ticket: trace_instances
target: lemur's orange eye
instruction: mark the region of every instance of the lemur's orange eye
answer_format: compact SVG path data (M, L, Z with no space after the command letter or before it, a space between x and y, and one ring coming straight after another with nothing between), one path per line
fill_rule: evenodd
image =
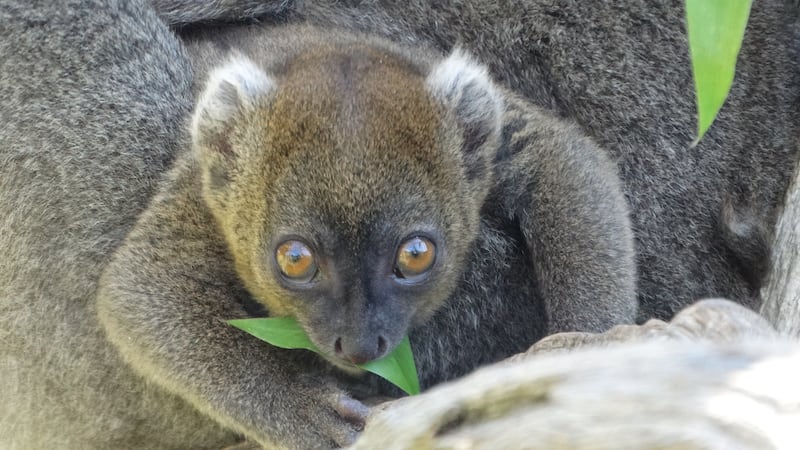
M302 242L295 240L289 240L280 245L276 251L276 260L279 268L283 275L292 281L305 282L309 281L313 278L317 271L317 265L312 252L310 248Z
M432 267L435 260L436 252L435 246L432 241L424 237L414 237L405 241L401 244L396 258L395 273L399 278L412 278L420 275L426 272Z

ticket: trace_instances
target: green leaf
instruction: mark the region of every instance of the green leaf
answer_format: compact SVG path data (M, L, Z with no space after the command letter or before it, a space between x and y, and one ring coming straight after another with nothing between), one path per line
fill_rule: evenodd
M698 136L695 144L700 140L715 119L727 96L734 78L736 61L741 45L751 6L752 0L686 0L686 13L688 37L697 97L698 119Z
M269 343L274 346L286 349L305 349L320 353L316 346L310 340L305 332L295 319L290 317L277 317L275 318L265 318L230 320L228 323L256 337Z
M275 318L260 318L231 320L227 323L277 347L288 349L306 349L322 355L321 351L313 344L295 318L288 317L279 317ZM400 343L393 352L381 359L369 362L359 367L383 378L394 384L410 395L418 394L420 390L418 376L409 340L407 335Z
M369 362L360 367L370 372L374 373L391 382L410 395L417 395L420 391L419 381L409 339L406 335L392 353L381 359Z

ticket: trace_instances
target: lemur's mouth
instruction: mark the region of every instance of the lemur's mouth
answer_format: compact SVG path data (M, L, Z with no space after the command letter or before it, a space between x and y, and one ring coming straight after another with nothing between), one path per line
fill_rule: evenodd
M319 353L322 357L334 366L342 371L351 375L358 375L363 374L365 370L349 361L338 357L329 355L324 353Z

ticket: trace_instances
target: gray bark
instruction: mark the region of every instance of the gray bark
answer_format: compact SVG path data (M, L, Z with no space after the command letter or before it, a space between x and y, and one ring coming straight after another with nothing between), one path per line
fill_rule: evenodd
M800 344L781 338L760 315L725 300L706 300L686 309L670 322L651 321L641 326L619 326L604 334L568 333L552 336L534 345L528 352L417 396L390 402L374 413L354 449L542 449L561 448L584 449L647 449L658 448L713 449L766 449L797 448L800 422Z
M734 344L692 343L684 341L656 342L651 341L612 348L589 348L568 353L541 355L513 363L491 366L453 383L434 389L423 395L398 401L375 416L354 448L391 450L410 449L643 449L664 448L703 449L760 449L797 448L800 422L800 387L796 381L800 375L800 345L774 341L744 342Z
M761 312L776 328L780 332L789 336L800 337L800 167L794 174L793 181L787 193L784 210L777 223L772 256L772 270L766 286L761 291L763 302Z

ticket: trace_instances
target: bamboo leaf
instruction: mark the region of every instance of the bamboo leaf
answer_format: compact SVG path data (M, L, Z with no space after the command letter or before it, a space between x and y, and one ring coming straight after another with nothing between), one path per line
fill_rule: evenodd
M697 98L698 120L698 136L695 144L701 139L715 119L728 94L734 78L736 61L741 45L751 6L752 0L686 0L686 14L689 45Z
M374 373L391 382L410 395L417 395L420 391L420 387L417 373L409 340L407 335L395 349L392 353L381 359L369 362L361 366L365 370Z
M263 318L231 320L228 323L256 337L269 343L274 346L286 349L305 349L320 353L294 318L286 317L278 317L274 318Z
M293 318L287 317L278 317L276 318L261 318L230 320L228 323L274 346L287 349L305 349L321 354L320 350L313 344L297 321ZM420 390L418 376L410 344L408 337L405 337L393 352L381 359L369 362L359 367L383 378L394 384L410 395L418 394Z

